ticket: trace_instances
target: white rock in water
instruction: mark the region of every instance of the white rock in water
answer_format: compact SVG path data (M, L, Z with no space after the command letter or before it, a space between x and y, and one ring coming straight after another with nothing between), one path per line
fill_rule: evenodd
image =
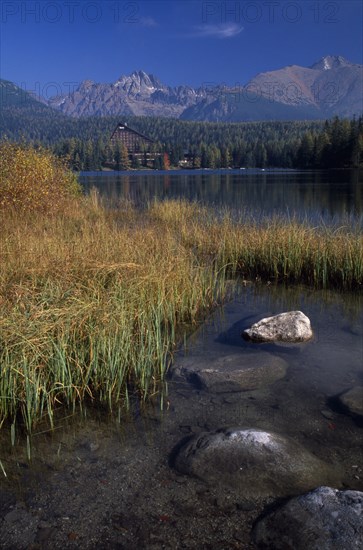
M276 341L285 342L303 342L311 339L313 335L309 318L305 314L300 311L292 311L279 314L271 317L265 318L250 327L243 332L242 336L247 339L258 342L272 342Z

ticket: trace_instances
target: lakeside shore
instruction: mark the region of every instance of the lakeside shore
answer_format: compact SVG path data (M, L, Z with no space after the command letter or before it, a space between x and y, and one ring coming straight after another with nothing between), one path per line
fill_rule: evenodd
M131 397L144 402L162 390L173 352L185 333L226 297L229 278L258 279L270 284L283 282L289 284L304 283L317 288L361 289L363 277L363 237L356 228L313 227L290 220L269 219L257 225L251 220L234 220L227 212L221 217L201 205L180 200L153 203L145 210L136 209L125 200L114 209L107 209L95 191L88 197L80 198L56 214L24 214L21 218L10 211L2 215L1 232L4 237L3 260L0 283L1 299L1 359L4 373L1 379L0 423L11 428L12 440L20 426L29 437L37 423L44 422L53 428L55 411L62 405L72 409L88 399L121 415L127 408Z

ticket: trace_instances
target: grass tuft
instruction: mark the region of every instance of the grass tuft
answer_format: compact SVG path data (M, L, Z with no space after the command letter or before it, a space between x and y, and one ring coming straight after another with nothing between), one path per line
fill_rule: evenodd
M262 223L235 221L226 212L222 217L197 204L184 201L155 202L142 212L123 202L116 211L105 208L95 191L88 198L79 198L61 209L36 215L25 210L20 218L11 207L3 211L0 221L2 240L0 279L0 425L9 425L13 442L20 426L29 436L41 420L54 428L57 409L65 406L73 410L89 400L118 413L127 406L132 395L143 402L162 389L175 346L182 340L185 331L225 298L228 278L239 276L292 283L306 283L316 287L361 288L363 277L363 240L360 231L347 228L332 229L314 227L294 221L268 220Z

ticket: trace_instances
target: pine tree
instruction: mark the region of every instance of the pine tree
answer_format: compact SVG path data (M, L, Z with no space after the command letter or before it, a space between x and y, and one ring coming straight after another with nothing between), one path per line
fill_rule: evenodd
M133 156L131 166L132 168L137 170L140 169L141 165L139 158L137 156Z
M224 148L222 148L221 153L221 167L224 168L229 168L231 165L232 161L232 157L230 153L230 151L228 147Z
M193 158L193 162L192 164L194 169L200 169L201 167L201 157L199 156L194 156Z
M304 169L312 167L312 163L314 148L314 140L313 136L311 132L307 132L303 137L299 148L297 154L297 163L299 167Z
M130 160L128 151L124 143L123 145L122 143L121 148L120 166L119 170L129 170L131 166L131 162Z

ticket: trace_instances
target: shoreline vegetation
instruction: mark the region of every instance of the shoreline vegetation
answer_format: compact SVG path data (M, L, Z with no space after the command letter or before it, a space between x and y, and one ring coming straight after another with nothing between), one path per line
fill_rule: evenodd
M151 163L147 155L129 156L127 150L118 143L112 145L109 141L109 136L113 128L107 130L110 120L98 121L95 128L92 117L84 122L87 129L94 128L88 140L83 132L79 138L64 139L52 145L53 149L58 156L67 155L73 169L77 171L100 170L107 167L119 171L133 169L150 168L158 170L168 170L172 168L207 169L248 168L333 169L362 167L363 155L363 118L349 120L336 118L327 121L293 122L212 123L190 122L140 117L135 119L135 129L152 138L154 142L149 153L155 158ZM96 137L102 126L103 131Z
M293 220L269 219L256 221L246 218L235 220L229 212L217 213L199 204L180 200L150 203L145 209L138 209L126 200L113 209L105 207L95 189L86 197L81 194L73 174L50 153L8 144L1 145L0 230L2 242L0 278L0 427L9 429L13 445L20 434L26 435L30 449L30 437L37 423L54 428L58 411L66 407L74 410L88 400L121 416L132 400L146 401L152 396L161 395L173 353L187 331L227 297L231 281L237 278L275 283L306 284L316 288L361 289L363 280L363 237L359 228L315 226Z
M36 117L31 113L17 113L12 109L10 113L3 112L1 139L29 142L36 146L42 145L51 149L59 157L67 157L70 165L74 171L96 171L108 168L118 171L143 168L156 169L182 168L197 169L257 168L264 169L276 168L299 169L359 169L363 167L363 117L347 119L337 117L327 120L283 121L217 122L189 121L159 117L124 117L123 121L133 129L148 137L155 143L137 155L128 154L119 143L111 144L110 139L120 120L118 116L70 118L53 113L55 118L49 123L49 117Z

